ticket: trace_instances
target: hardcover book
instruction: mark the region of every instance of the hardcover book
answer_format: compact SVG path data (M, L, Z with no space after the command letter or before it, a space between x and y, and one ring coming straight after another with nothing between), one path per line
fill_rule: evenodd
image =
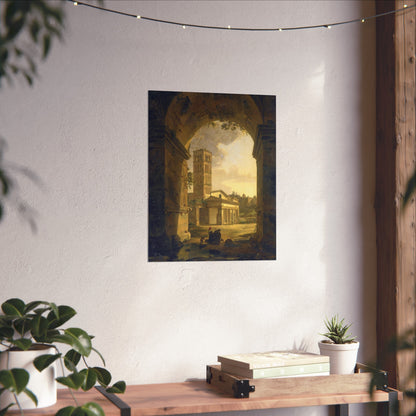
M295 365L274 367L251 369L244 368L226 363L221 364L221 370L231 374L252 379L265 378L287 377L296 376L328 375L329 375L330 367L329 361L324 363L318 363L299 365Z
M223 355L218 356L218 361L222 364L226 364L248 369L261 369L275 367L279 367L301 365L323 363L329 363L329 357L322 355L298 351L294 352L290 351L273 351L269 352L263 352L239 354Z

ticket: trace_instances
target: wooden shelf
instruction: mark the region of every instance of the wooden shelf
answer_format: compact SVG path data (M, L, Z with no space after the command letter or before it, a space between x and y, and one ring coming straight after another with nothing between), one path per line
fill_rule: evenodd
M327 394L275 395L274 396L243 399L233 398L203 381L194 381L181 383L147 385L129 386L122 400L131 406L131 416L175 415L197 413L239 411L280 408L358 403L377 402L389 402L389 393L378 390L372 398L367 392L343 394Z
M277 392L268 397L252 397L245 399L234 398L202 380L195 380L180 383L153 384L128 386L125 393L115 396L125 404L123 411L109 401L97 390L76 394L80 404L94 401L100 404L104 409L106 416L142 416L175 415L253 410L328 405L347 406L354 403L383 402L389 403L391 396L387 391L376 391L371 398L367 391L341 394L337 393L317 394L281 395ZM58 390L58 401L56 405L47 408L24 412L26 416L36 415L53 416L59 408L69 405L74 405L67 390ZM401 399L401 393L392 390Z

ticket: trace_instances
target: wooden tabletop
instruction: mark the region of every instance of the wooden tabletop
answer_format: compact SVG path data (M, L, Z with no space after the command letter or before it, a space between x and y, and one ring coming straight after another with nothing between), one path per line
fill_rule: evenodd
M388 393L379 390L370 398L368 392L343 394L330 394L276 395L269 397L260 397L256 398L254 393L250 398L245 399L235 398L225 394L203 381L198 380L189 382L161 384L128 386L125 394L119 396L122 400L130 405L132 416L178 415L182 414L237 411L308 406L353 403L379 402L388 401Z
M236 399L218 390L203 380L195 380L181 383L153 384L128 386L124 394L117 395L118 398L131 407L131 416L179 415L183 414L237 411L308 406L376 402L385 402L389 400L388 392L376 391L372 398L367 392L342 394L319 394L281 395L277 393L269 397L255 397L255 393L246 399ZM106 399L101 393L94 389L87 392L77 392L76 396L80 404L94 401L102 406L107 416L120 416L120 410ZM56 405L47 408L25 411L26 416L36 415L53 416L60 408L74 404L67 389L58 390L58 401Z

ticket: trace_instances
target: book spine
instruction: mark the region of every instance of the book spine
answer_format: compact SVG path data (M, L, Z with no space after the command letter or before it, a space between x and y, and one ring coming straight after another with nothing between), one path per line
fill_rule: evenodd
M221 364L222 366L224 365L228 365L238 367L244 369L250 369L250 364L245 362L240 361L229 358L218 356L218 360Z
M330 371L329 363L321 363L300 365L276 367L259 369L246 369L226 363L221 365L222 371L232 374L253 379L260 378L269 378L294 376L309 375L317 373L324 374Z
M238 359L225 356L218 356L218 361L222 364L233 365L241 368L248 369L257 369L272 368L289 366L304 365L316 364L321 363L329 363L329 356L319 355L317 354L312 356L306 357L296 357L296 359L286 359L272 358L269 360L263 359L265 358L260 356L258 357L254 356L250 358L246 357L247 358L242 357Z

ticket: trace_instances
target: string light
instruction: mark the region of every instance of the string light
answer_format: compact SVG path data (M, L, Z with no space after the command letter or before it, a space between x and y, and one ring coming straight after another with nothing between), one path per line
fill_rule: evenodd
M280 31L278 32L311 29L325 28L330 29L335 26L350 24L358 22L364 22L388 15L394 14L405 11L406 12L416 7L416 4L409 6L406 3L402 8L366 17L361 17L361 18L325 24L290 27L268 28L251 28L245 27L217 26L203 25L186 23L182 23L174 21L165 20L138 15L107 8L80 1L66 0L72 2L75 6L79 5L110 13L121 15L127 17L132 17L136 19L144 20L152 22L172 25L181 26L184 30L188 27L201 29L218 30L249 31L253 32Z

